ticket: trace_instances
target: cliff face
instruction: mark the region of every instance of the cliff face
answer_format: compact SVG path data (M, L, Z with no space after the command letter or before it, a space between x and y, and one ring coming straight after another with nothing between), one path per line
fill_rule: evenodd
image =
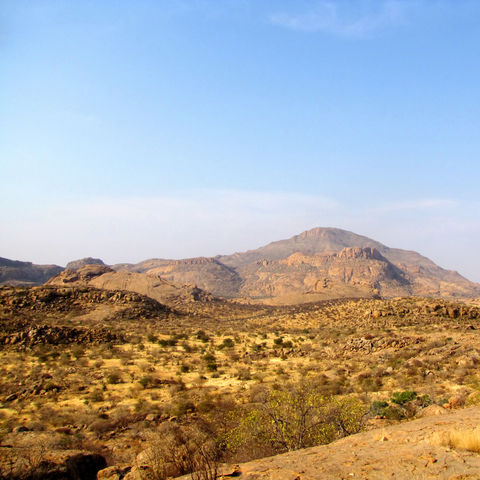
M370 247L364 248L346 248L337 253L310 255L295 253L283 260L263 261L248 265L239 267L239 274L245 279L241 292L245 296L260 298L265 297L280 297L292 294L315 294L330 298L336 296L362 296L385 295L390 296L409 295L411 291L410 284L404 273L385 258L376 250Z

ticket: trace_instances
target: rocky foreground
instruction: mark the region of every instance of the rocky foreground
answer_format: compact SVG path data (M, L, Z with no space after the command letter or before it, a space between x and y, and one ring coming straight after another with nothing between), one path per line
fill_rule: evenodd
M398 480L425 479L445 479L454 480L480 479L480 455L474 452L458 449L447 444L451 432L464 432L466 436L480 425L480 407L474 407L461 410L451 413L438 407L432 407L434 415L413 421L350 436L327 445L302 450L241 464L235 469L230 469L230 476L236 476L243 480L325 480L354 479L371 480L393 478Z

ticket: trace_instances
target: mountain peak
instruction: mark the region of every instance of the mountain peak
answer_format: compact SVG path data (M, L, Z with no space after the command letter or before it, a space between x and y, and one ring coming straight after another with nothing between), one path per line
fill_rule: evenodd
M98 265L105 266L104 262L101 259L89 257L85 257L85 258L80 259L69 262L66 266L67 271L68 270L74 270L74 271L78 270L87 265Z

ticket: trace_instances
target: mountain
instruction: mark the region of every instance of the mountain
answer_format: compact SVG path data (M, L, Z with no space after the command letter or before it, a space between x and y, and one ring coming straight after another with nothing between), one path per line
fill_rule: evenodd
M202 257L177 260L149 259L136 264L123 263L108 267L99 259L87 258L70 262L66 271L52 282L68 283L74 281L98 288L135 291L170 305L198 298L205 299L206 291L217 297L239 298L270 303L296 303L346 297L365 297L426 296L452 298L465 298L480 297L480 285L469 281L457 272L441 268L429 259L416 252L388 247L377 241L348 231L334 228L315 228L284 240L276 241L255 250L210 258ZM0 267L0 283L40 283L63 270L56 266L36 266L26 262L14 262L2 259L16 265Z
M22 285L26 286L33 285L40 285L63 270L62 267L55 265L36 265L30 262L16 261L0 257L0 285Z
M81 259L69 262L66 266L65 269L70 270L77 270L87 265L105 265L103 261L101 259L89 257L86 257Z
M129 264L125 264L113 265L112 268L118 271L123 271L141 273L146 273L157 276L178 284L191 284L208 291L214 295L228 297L236 297L242 285L242 279L234 269L223 264L214 258L199 257L179 260L152 259L141 262L135 265Z
M473 297L479 295L480 285L469 281L456 272L443 269L427 258L416 252L388 247L372 239L344 230L332 228L315 228L285 240L276 241L255 250L216 257L216 260L235 270L244 281L239 293L251 297L285 297L292 294L296 295L293 301L302 300L297 296L304 295L303 300L341 296L369 296L378 294L384 296L401 296L412 295L454 297Z
M470 282L456 272L443 269L427 258L416 252L387 247L378 241L344 230L332 228L314 228L288 239L274 242L254 250L209 258L204 257L180 260L151 259L135 264L121 264L112 266L115 270L155 275L173 282L193 284L218 296L229 298L246 298L269 303L296 303L343 297L401 296L476 297L480 296L480 285Z
M347 247L336 253L308 255L298 252L280 260L264 260L255 262L238 267L239 274L245 279L241 291L244 296L256 298L276 297L285 299L289 297L293 303L304 301L340 297L366 297L376 295L388 296L411 295L410 284L404 272L390 262L375 249L371 247Z
M156 275L123 271L118 272L104 265L87 265L77 270L65 270L47 282L47 286L58 286L92 287L103 290L132 291L149 297L162 304L175 308L184 306L194 302L210 302L213 298L210 294L193 285L178 285Z
M317 227L285 240L276 241L255 250L216 257L220 262L234 268L260 260L277 260L284 259L297 252L307 255L312 255L338 252L347 247L370 247L375 249L392 262L425 267L437 267L432 261L416 252L387 247L379 242L352 232L335 228L325 228Z

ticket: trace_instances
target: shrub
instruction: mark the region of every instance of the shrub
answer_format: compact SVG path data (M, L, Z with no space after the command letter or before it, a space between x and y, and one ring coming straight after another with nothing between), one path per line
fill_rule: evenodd
M219 346L220 349L227 348L233 348L235 345L235 343L233 339L231 338L225 338L221 344Z
M251 380L252 377L250 369L247 367L241 367L240 369L239 367L235 373L235 376L240 380L244 381Z
M156 342L158 339L156 335L152 333L149 333L147 336L147 340L152 343Z
M423 394L425 395L418 396L416 400L419 406L423 408L424 408L432 404L434 402L428 394Z
M207 370L212 371L217 371L218 366L217 365L215 362L211 362L207 363Z
M404 404L413 400L417 397L417 393L413 391L405 391L401 392L396 392L392 394L391 401L396 404L400 405L404 405Z
M153 380L152 376L150 375L146 375L141 378L138 381L141 386L146 389L149 385L150 386Z
M104 400L104 395L101 389L94 389L88 396L88 400L92 401L93 402L100 402Z
M206 353L203 358L207 363L211 362L215 362L216 358L212 353Z
M389 406L385 408L383 416L387 419L392 420L400 420L404 419L406 415L404 410L396 406L393 406L389 405Z
M370 407L370 412L372 415L379 416L385 416L385 411L388 406L389 406L388 402L384 401L373 401Z
M202 341L203 343L207 343L210 339L210 338L203 330L199 330L196 335L197 339Z
M120 373L121 372L114 371L107 373L106 380L107 384L117 384L122 383L122 377Z
M349 396L341 398L328 397L320 394L317 390L306 384L299 384L270 390L260 402L260 407L248 410L241 416L236 426L227 433L227 442L234 450L247 443L258 446L259 442L273 447L276 453L327 443L337 438L358 432L362 428L365 411L365 406L361 401L354 397Z
M155 434L150 435L148 447L142 454L150 469L141 478L152 480L164 480L168 478L176 477L190 473L192 480L215 480L218 476L218 461L220 454L220 448L211 432L202 430L199 426L181 426L169 423L163 423Z

